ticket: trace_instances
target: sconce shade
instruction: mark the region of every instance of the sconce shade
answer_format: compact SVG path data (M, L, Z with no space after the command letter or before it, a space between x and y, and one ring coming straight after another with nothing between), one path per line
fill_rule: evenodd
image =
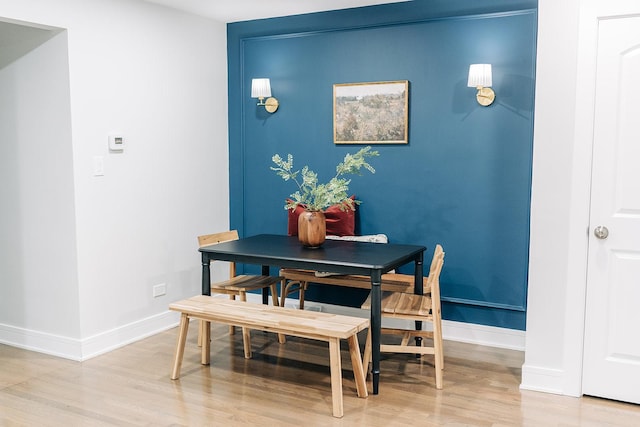
M252 98L261 98L270 97L271 95L270 80L267 78L252 78L251 95Z
M492 73L491 64L471 64L469 69L468 82L468 87L492 87Z

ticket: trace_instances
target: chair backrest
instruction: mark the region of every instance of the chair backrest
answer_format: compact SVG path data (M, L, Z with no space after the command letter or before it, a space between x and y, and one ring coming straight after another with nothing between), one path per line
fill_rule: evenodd
M211 234L198 236L198 242L200 248L207 246L221 243L240 239L237 230L228 231ZM235 262L230 262L230 277L236 277L236 266Z
M441 245L437 243L433 256L427 281L427 289L430 289L432 304L432 312L435 318L437 312L438 318L441 314L440 291L439 278L444 262L444 256L445 254Z
M228 231L211 234L198 236L199 247L202 247L234 240L238 240L239 236L237 230L232 230Z

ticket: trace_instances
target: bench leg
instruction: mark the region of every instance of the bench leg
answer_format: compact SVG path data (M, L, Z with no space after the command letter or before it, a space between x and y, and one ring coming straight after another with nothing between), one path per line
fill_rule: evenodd
M248 328L243 327L242 329L243 341L244 351L244 355L245 359L251 359L252 355L251 346L250 329Z
M206 365L210 365L210 342L211 328L210 322L204 320L202 323L203 326L202 331L202 336L201 359L201 364Z
M343 417L343 406L342 383L342 375L341 364L340 345L339 338L330 338L329 342L330 364L332 399L333 417Z
M244 357L247 359L251 359L252 356L251 347L250 328L242 327L243 346L244 350ZM246 292L241 292L240 297L240 301L246 302Z
M204 322L203 320L199 320L198 323L199 323L198 334L198 344L197 342L198 347L201 347L202 345L202 332L204 328Z
M364 352L363 357L363 364L365 368L366 368L365 373L369 373L370 371L370 366L372 353L371 332L371 328L369 328L367 332L367 336L366 339Z
M356 384L358 398L359 397L363 398L368 396L365 375L362 361L359 346L357 335L352 335L354 336L348 338L349 349L354 375L354 377Z
M189 321L188 315L186 313L182 313L180 322L179 331L176 350L174 360L173 369L171 377L172 380L178 379L180 375L180 371L183 358L185 345L188 331Z

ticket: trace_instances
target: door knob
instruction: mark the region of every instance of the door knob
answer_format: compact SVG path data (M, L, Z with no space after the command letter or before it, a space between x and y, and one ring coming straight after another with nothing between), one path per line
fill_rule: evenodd
M594 235L599 239L605 239L607 238L609 234L609 230L604 226L597 226L594 230Z

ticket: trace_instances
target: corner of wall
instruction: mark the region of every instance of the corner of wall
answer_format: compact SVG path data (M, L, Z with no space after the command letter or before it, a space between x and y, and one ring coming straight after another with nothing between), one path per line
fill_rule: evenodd
M526 362L522 367L522 379L520 387L521 390L526 390L544 392L556 394L563 394L564 371L559 369L553 369L544 367L527 365Z

